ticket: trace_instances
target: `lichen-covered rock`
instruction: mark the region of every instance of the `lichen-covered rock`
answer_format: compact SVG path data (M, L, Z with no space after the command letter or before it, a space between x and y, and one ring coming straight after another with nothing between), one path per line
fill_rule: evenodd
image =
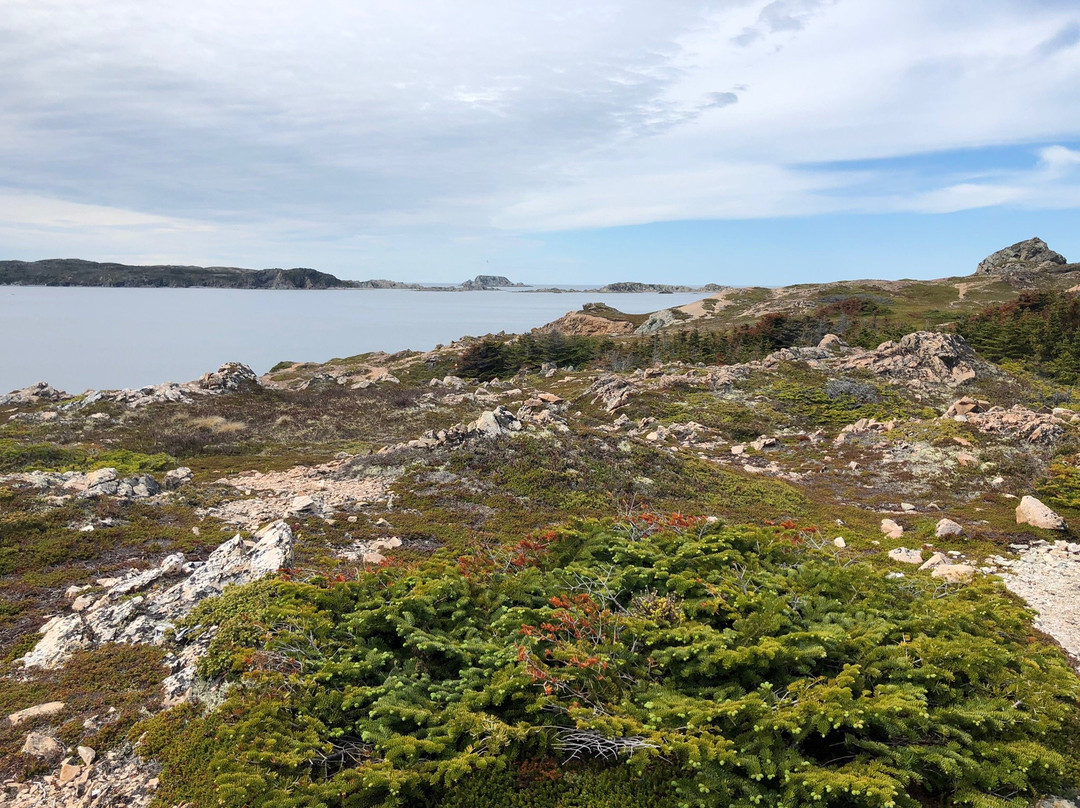
M64 750L60 743L53 737L45 733L36 731L28 734L21 748L20 753L49 760L57 760L63 756Z
M992 378L1000 375L999 371L980 357L963 338L956 334L922 331L906 335L898 341L882 343L876 350L856 353L831 363L832 367L839 369L868 371L885 379L921 385L955 387L977 378Z
M1066 521L1059 515L1035 497L1027 495L1022 498L1015 512L1017 524L1028 524L1035 527L1052 530L1063 530L1067 529Z
M261 386L259 378L249 366L238 362L229 362L220 366L217 370L203 375L198 381L198 385L201 389L219 392L231 392L252 389Z
M1005 278L1010 280L1027 277L1034 273L1051 270L1066 265L1067 261L1065 257L1050 249L1042 239L1037 237L1019 242L997 251L981 261L976 270L976 275L991 275Z
M68 393L57 389L42 380L23 389L13 391L5 395L0 396L0 405L28 405L60 401L71 397Z
M592 395L594 403L602 403L607 412L612 412L627 404L632 396L637 392L637 388L627 380L617 376L611 375L596 378L586 392L586 395Z
M287 524L282 521L268 526L255 535L256 542L245 542L239 535L219 546L203 564L186 564L181 554L169 555L155 568L133 572L110 586L105 593L86 609L54 617L40 629L42 637L34 648L21 659L26 667L56 668L76 650L92 648L107 642L162 644L167 630L205 598L219 594L227 585L249 583L292 564L293 533ZM163 586L164 582L186 573L186 577L171 586Z

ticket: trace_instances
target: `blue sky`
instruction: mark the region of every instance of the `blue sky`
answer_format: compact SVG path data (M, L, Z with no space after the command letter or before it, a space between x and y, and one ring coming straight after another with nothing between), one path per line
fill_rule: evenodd
M1074 261L1080 254L1080 3L1060 0L553 0L547 2L282 0L188 0L174 5L128 0L6 0L0 20L0 258L74 257L131 262L314 267L346 277L449 281L489 272L540 283L601 283L620 279L776 284L856 277L932 277L968 273L990 251L1036 234Z

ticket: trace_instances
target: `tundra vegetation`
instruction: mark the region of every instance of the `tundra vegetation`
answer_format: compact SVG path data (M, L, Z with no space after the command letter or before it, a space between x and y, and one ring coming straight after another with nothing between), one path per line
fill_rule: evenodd
M82 798L111 775L103 760L138 760L154 805L499 808L831 806L835 808L1025 808L1046 795L1071 796L1080 783L1080 688L1073 640L1006 587L1012 565L1041 547L1057 570L1080 570L1072 526L1080 524L1080 402L1075 395L1080 301L1056 274L1030 289L993 275L958 282L851 283L783 290L730 290L657 330L596 336L545 332L466 339L428 353L366 354L321 364L282 362L253 387L130 405L121 398L29 398L0 405L0 792L21 800L65 759L89 779L55 787ZM22 666L48 618L102 597L131 570L149 571L172 552L199 563L236 532L248 540L268 514L285 519L296 542L290 567L202 601L153 644L90 643L52 669ZM197 687L166 702L161 687L183 647L200 647ZM1017 523L1018 498L1030 493L1065 519L1065 531ZM31 731L56 740L61 758L36 754L24 744ZM1 717L52 702L62 706L15 724ZM131 493L142 474L163 483L162 492ZM99 762L78 761L76 748L94 748ZM619 313L592 306L591 315L627 322ZM904 562L902 550L930 564L925 570ZM119 607L145 595L133 591L112 599ZM962 530L941 533L943 516ZM890 518L903 533L882 532Z

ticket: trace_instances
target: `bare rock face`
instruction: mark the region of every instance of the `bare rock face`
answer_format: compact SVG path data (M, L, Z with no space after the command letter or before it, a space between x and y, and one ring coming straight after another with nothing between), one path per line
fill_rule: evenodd
M1025 278L1035 273L1049 270L1066 265L1067 261L1064 256L1051 250L1045 242L1037 237L1016 243L994 253L983 260L978 266L975 274L996 276L1011 280Z
M107 642L163 644L167 630L205 598L219 594L228 585L249 583L292 564L293 532L283 520L266 527L255 536L256 542L246 542L238 535L215 549L205 563L185 563L182 553L168 556L156 567L132 573L114 583L85 610L55 616L41 628L42 640L21 660L25 667L55 668L62 664L73 651L95 647Z
M587 312L568 312L562 317L534 331L541 332L559 332L566 335L587 336L594 336L614 334L628 334L633 332L635 328L632 322L621 320L615 320L587 313Z
M1040 528L1054 530L1065 530L1068 526L1063 518L1035 497L1026 494L1016 509L1016 524L1027 524Z

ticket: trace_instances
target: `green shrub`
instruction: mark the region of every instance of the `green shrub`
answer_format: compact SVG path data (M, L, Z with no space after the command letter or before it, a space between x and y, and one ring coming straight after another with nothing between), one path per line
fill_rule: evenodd
M716 527L677 515L644 517L621 527L595 523L458 558L441 554L413 564L385 565L352 581L313 583L278 581L233 591L201 611L199 620L221 623L220 660L246 659L247 671L219 710L186 724L176 712L153 720L148 751L163 761L161 801L206 806L611 806L834 806L838 808L919 808L925 804L1025 808L1035 796L1077 785L1080 685L1060 651L1033 634L1029 613L994 580L942 590L915 579L889 580L868 564L847 565L801 544L809 532ZM574 754L584 762L580 768L544 764Z

